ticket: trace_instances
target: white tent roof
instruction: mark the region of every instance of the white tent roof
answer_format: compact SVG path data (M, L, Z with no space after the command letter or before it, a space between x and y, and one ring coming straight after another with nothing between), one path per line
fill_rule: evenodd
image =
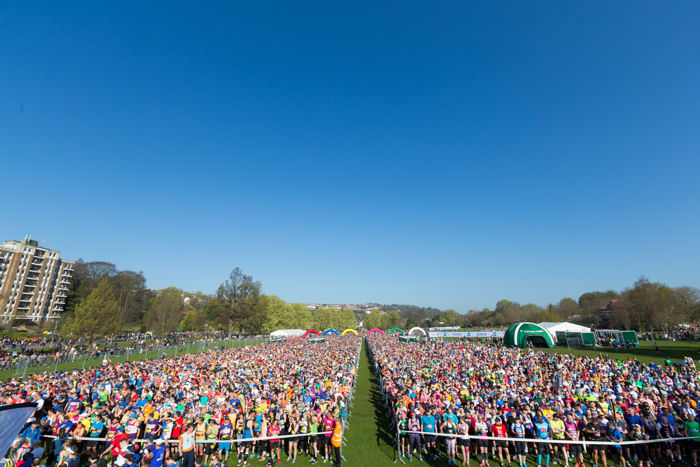
M301 329L287 329L283 330L277 330L270 333L270 337L298 337L303 336L306 331Z
M583 326L568 322L544 322L538 324L545 329L553 335L558 331L575 332L591 332L591 328Z

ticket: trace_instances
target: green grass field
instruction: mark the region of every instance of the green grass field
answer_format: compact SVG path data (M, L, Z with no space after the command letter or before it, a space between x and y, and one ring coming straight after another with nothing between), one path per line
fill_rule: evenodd
M681 360L687 356L692 357L694 361L700 359L700 341L680 341L676 342L666 341L657 341L659 345L659 353L655 351L653 342L642 341L638 347L629 350L625 349L615 349L607 347L603 348L583 349L568 349L565 347L558 347L551 349L542 349L547 352L564 353L593 357L605 354L617 359L627 359L631 358L636 359L643 363L649 363L653 361L661 364L668 358L676 361Z
M34 366L27 369L26 376L43 372L64 371L101 366L104 358L100 357L95 359L81 360L70 362L40 366ZM119 356L111 358L113 362L140 361L157 358L163 353L159 350L153 350L148 353L134 354L127 356ZM211 350L212 346L196 345L182 346L176 348L169 348L166 352L166 356L173 356L184 353L199 353L205 351ZM258 343L264 342L264 338L257 340L247 340L218 343L219 347L227 348L241 347ZM15 377L22 376L22 370L19 375L17 369L0 370L0 382Z

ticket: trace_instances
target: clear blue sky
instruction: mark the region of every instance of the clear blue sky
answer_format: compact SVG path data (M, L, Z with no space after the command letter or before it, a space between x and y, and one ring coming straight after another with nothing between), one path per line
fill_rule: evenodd
M70 259L108 260L122 269L143 270L150 286L213 291L235 265L262 281L264 289L289 301L414 303L465 310L493 305L501 298L544 305L591 290L628 287L641 275L673 285L700 285L700 5L699 1L577 2L347 1L343 2L0 2L0 239L18 239L29 233Z

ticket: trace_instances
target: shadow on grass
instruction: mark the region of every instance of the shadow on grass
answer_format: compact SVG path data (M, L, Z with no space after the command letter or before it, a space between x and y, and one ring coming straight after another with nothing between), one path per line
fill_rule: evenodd
M370 372L370 401L374 410L374 419L376 432L375 435L377 449L381 451L387 458L393 461L396 455L394 444L395 440L389 425L390 425L379 384L378 378L373 370L373 365L368 353L366 353L366 364Z

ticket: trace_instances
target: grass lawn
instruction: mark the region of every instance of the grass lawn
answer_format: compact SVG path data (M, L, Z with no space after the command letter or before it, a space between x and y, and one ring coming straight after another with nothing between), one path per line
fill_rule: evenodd
M62 371L100 366L102 365L103 357L86 360L78 360L71 362L30 367L27 370L26 375L45 372ZM161 350L152 350L151 352L126 356L119 356L111 358L113 362L137 361L158 358L161 354ZM213 347L205 347L202 345L192 345L190 346L182 346L178 348L171 348L166 351L166 356L173 356L184 353L198 353L209 350ZM263 338L258 340L247 340L218 343L219 348L227 348L242 347L262 342L265 340ZM0 370L0 382L17 376L17 369Z
M541 349L547 352L564 353L594 357L603 354L609 355L613 358L620 359L636 358L643 363L649 363L653 361L657 363L663 364L665 359L669 358L675 361L681 360L687 356L691 357L695 360L700 359L700 341L680 341L676 342L666 341L657 341L659 345L659 353L656 353L653 342L641 341L639 346L630 350L624 349L614 349L610 347L589 349L569 349L565 347L558 347L550 349Z

